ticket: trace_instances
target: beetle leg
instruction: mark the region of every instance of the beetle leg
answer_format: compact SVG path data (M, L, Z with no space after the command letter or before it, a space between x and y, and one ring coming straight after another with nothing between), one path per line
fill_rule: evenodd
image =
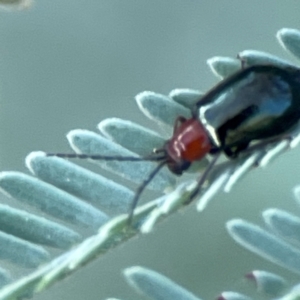
M201 189L207 178L209 174L215 165L220 156L221 156L222 152L218 152L213 158L205 170L198 179L197 181L197 185L193 192L190 194L188 199L185 203L185 205L187 205L192 202L197 195Z
M256 150L258 150L264 148L269 145L271 145L277 142L285 140L290 141L294 138L290 135L286 134L281 134L283 135L278 136L263 140L253 145L250 145L247 149L243 150L242 154L248 154Z

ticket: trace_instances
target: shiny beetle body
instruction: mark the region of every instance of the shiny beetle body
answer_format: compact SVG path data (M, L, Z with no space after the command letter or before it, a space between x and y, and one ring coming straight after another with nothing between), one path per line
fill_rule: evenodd
M222 151L230 158L235 158L253 142L258 142L273 138L280 137L287 133L298 123L300 116L300 69L293 67L281 67L269 65L254 65L239 71L221 82L203 96L196 104L192 110L192 119L179 118L180 126L176 123L173 136L166 144L165 148L169 169L178 175L192 163L209 153L213 154Z

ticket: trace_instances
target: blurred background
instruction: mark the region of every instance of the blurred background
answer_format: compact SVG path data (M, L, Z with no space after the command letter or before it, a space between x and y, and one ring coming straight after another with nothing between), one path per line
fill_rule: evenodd
M287 27L300 29L300 2L240 1L206 1L176 0L171 1L111 0L89 1L39 0L30 10L0 13L0 170L15 170L27 172L24 162L25 156L32 151L64 152L69 150L65 137L69 130L78 128L96 130L96 125L102 120L109 117L121 117L157 130L155 125L147 120L137 108L133 97L139 92L149 90L166 94L174 88L191 88L205 91L217 82L206 65L206 59L216 55L235 56L240 51L247 49L264 50L294 60L281 49L275 38L276 30ZM170 218L149 235L141 236L114 250L34 299L104 299L108 297L127 299L139 299L126 284L120 270L133 265L141 265L155 270L164 274L204 299L212 298L224 290L247 290L243 275L253 269L264 269L286 275L293 280L293 276L241 248L230 239L225 229L225 222L232 218L242 218L261 224L261 212L268 207L278 207L291 211L297 207L293 199L292 188L300 183L300 147L282 156L265 169L254 170L229 194L219 194L203 213L197 213L193 205Z

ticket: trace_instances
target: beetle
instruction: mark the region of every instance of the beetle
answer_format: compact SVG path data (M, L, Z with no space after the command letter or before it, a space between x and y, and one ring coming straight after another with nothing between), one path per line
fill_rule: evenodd
M223 152L229 159L234 159L252 149L289 136L289 132L296 126L300 118L300 68L288 65L284 66L266 65L260 64L241 68L241 69L219 83L201 97L191 109L191 118L187 119L180 115L175 122L172 136L161 149L156 149L146 157L125 157L78 154L50 153L46 155L68 158L81 158L135 161L147 160L159 162L157 166L138 188L133 199L129 215L130 222L142 192L163 166L167 166L172 173L180 175L190 167L193 162L200 160L208 154L214 157L199 178L197 187L190 196L190 202L199 191L213 167Z

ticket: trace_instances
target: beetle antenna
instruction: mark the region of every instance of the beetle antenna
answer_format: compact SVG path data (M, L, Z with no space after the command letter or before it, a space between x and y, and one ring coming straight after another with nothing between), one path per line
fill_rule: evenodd
M194 191L190 194L189 198L185 203L186 205L190 203L199 192L208 176L211 171L215 165L217 161L221 155L221 152L217 152L205 170L198 179L197 181L197 185Z
M46 153L46 156L53 157L53 156L63 158L70 158L85 159L98 160L102 160L113 161L111 160L120 161L160 161L166 158L166 156L164 152L160 155L153 155L153 154L146 156L139 157L131 156L113 156L105 155L91 154L71 153Z
M94 154L68 153L46 153L46 156L50 157L71 158L85 159L100 160L104 160L113 161L111 160L120 161L156 161L160 163L155 167L144 181L140 185L136 191L135 195L132 201L131 206L129 211L128 222L129 226L132 222L133 214L139 200L140 196L146 187L161 169L166 163L167 165L167 160L166 153L164 149L155 149L153 154L146 156L141 157L129 156L111 156Z
M135 195L132 201L129 213L128 220L128 224L131 225L133 217L133 214L139 200L140 196L145 189L146 187L156 175L162 168L167 162L166 160L163 160L154 168L148 176L140 185L136 191Z

